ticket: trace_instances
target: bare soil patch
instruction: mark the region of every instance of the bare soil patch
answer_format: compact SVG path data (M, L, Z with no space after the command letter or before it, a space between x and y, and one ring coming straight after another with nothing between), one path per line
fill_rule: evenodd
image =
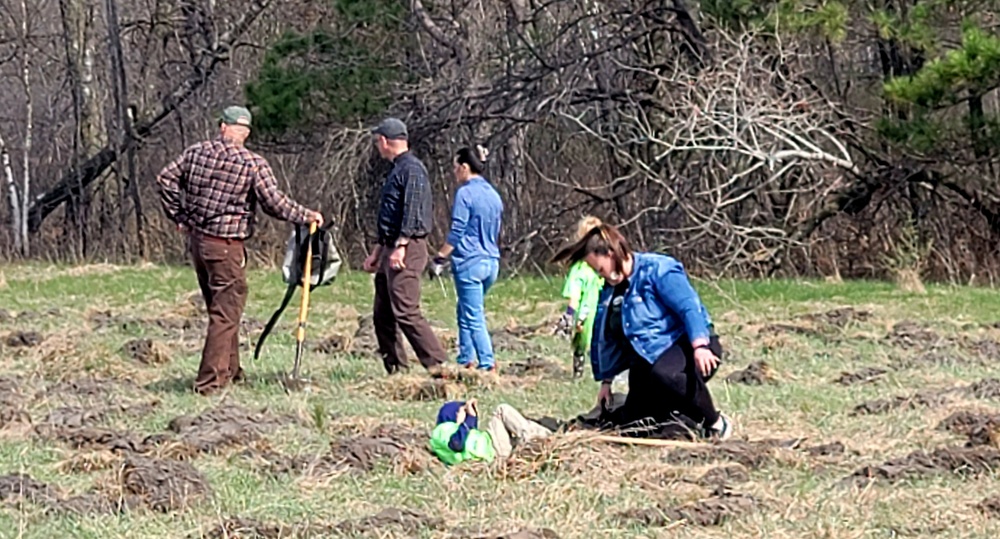
M247 445L282 427L302 424L297 418L286 415L274 415L266 410L254 411L240 406L222 405L197 415L182 415L171 420L167 429L177 435L173 438L160 439L167 442L171 449L167 452L177 458L186 458L199 453L215 453L224 448L241 445Z
M76 496L66 496L57 488L38 481L26 475L14 474L0 477L0 500L9 503L27 502L44 507L49 511L88 514L117 512L124 508L133 509L143 508L161 512L181 510L199 501L211 493L207 481L201 473L188 463L155 459L130 454L120 465L120 470L113 485L105 485Z
M414 536L423 530L443 529L445 523L442 519L428 516L408 509L394 508L386 508L376 514L356 519L348 519L336 524L326 524L322 523L288 524L281 522L264 522L256 519L237 517L230 518L215 526L205 534L195 534L188 537L191 539L203 537L210 539L294 539L316 537L343 536L380 537L397 536L401 533L407 536Z
M888 373L887 369L867 367L855 372L842 372L840 376L834 380L834 383L845 386L868 384L876 382Z
M158 512L168 512L184 509L212 493L205 476L187 462L149 458L137 455L130 455L125 460L120 476L123 495L135 497L141 505Z
M945 447L929 451L917 451L903 457L890 460L880 465L866 466L858 470L844 481L862 486L874 480L882 480L892 484L905 479L943 473L950 473L962 476L976 476L990 473L1000 465L1000 450L994 447L981 445L970 447Z
M730 383L738 383L748 385L757 385L772 384L776 383L770 366L765 361L759 361L751 364L745 369L733 373L726 377L726 381Z
M699 501L670 508L660 506L651 508L635 509L618 514L618 520L627 523L635 523L647 526L666 526L679 521L683 521L695 526L718 526L730 519L738 517L751 511L757 506L756 500L747 494L722 493L721 494Z
M425 529L441 529L444 525L443 519L428 516L418 512L407 509L393 508L387 508L374 515L352 520L345 520L334 526L332 531L344 534L360 534L381 537L385 537L387 532L393 531L406 533L412 536Z
M272 475L298 475L310 478L323 478L351 472L371 472L378 463L386 463L398 474L418 473L432 465L432 456L426 448L426 434L404 425L390 423L377 426L363 433L343 435L331 442L329 451L321 454L291 456L268 450L264 451L250 450L243 453L244 457L255 462L257 469Z
M6 336L4 340L5 346L12 348L31 348L39 346L45 339L43 335L36 331L13 331Z
M687 447L671 450L663 459L666 463L675 464L709 464L720 461L736 462L751 470L758 469L774 461L777 456L777 449L796 449L800 444L802 439L782 440L772 439L768 440L752 441L732 440L711 444L706 444L695 447Z
M129 341L123 345L122 352L125 356L139 363L146 365L160 365L170 362L170 355L166 346L159 342L146 338Z
M453 530L450 539L559 539L559 535L551 529L542 529L526 528L511 532L490 532L485 534L463 530Z
M554 378L563 377L569 373L563 366L551 360L538 356L532 356L524 360L508 363L500 368L501 375L521 377L534 376L540 376L548 378Z
M701 486L715 487L743 483L749 481L749 472L746 467L738 464L716 467L709 470L695 482Z
M949 402L948 391L923 390L909 396L899 396L889 399L876 399L864 402L856 406L850 414L855 416L884 414L896 410L911 410L920 408L941 406Z
M993 496L984 499L974 507L986 516L995 519L1000 517L1000 496Z

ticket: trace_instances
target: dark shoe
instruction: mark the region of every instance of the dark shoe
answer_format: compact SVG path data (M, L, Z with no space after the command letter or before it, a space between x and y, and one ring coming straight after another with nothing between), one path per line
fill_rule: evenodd
M705 430L705 437L720 441L726 441L732 436L733 430L733 425L731 420L725 415L720 413L718 422L716 426L708 427Z

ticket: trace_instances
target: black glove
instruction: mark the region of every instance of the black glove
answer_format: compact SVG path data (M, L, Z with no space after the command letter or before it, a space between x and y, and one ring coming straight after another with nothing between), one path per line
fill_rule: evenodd
M429 274L431 279L437 278L443 275L448 264L448 259L444 257L437 256L432 259L431 264L429 268Z
M571 336L573 332L575 310L571 307L567 307L567 309L563 314L557 324L555 332L556 334L566 336Z

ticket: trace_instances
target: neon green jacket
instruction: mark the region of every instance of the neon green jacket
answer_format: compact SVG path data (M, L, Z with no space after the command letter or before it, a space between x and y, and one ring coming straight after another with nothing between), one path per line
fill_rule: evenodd
M574 321L576 325L583 323L583 332L574 334L572 342L574 354L587 356L590 351L593 328L599 295L604 285L604 280L590 265L581 260L570 267L562 292L564 298L578 300L578 306Z
M431 451L446 464L452 465L471 460L480 460L492 463L495 457L495 452L490 435L486 432L476 429L469 430L463 449L459 452L453 450L448 446L452 436L459 428L459 424L455 422L441 422L433 429L430 440Z

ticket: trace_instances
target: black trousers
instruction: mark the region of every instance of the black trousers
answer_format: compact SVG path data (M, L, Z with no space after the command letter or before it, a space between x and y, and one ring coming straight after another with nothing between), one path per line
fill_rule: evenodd
M694 422L707 426L714 424L718 419L719 415L706 384L714 375L717 368L704 377L694 363L694 352L689 340L685 337L661 354L652 365L627 344L627 353L631 354L629 377L629 391L616 422L629 423L635 421L652 419L659 424L675 420L675 413L679 413ZM717 336L712 335L709 347L721 361L723 350Z

